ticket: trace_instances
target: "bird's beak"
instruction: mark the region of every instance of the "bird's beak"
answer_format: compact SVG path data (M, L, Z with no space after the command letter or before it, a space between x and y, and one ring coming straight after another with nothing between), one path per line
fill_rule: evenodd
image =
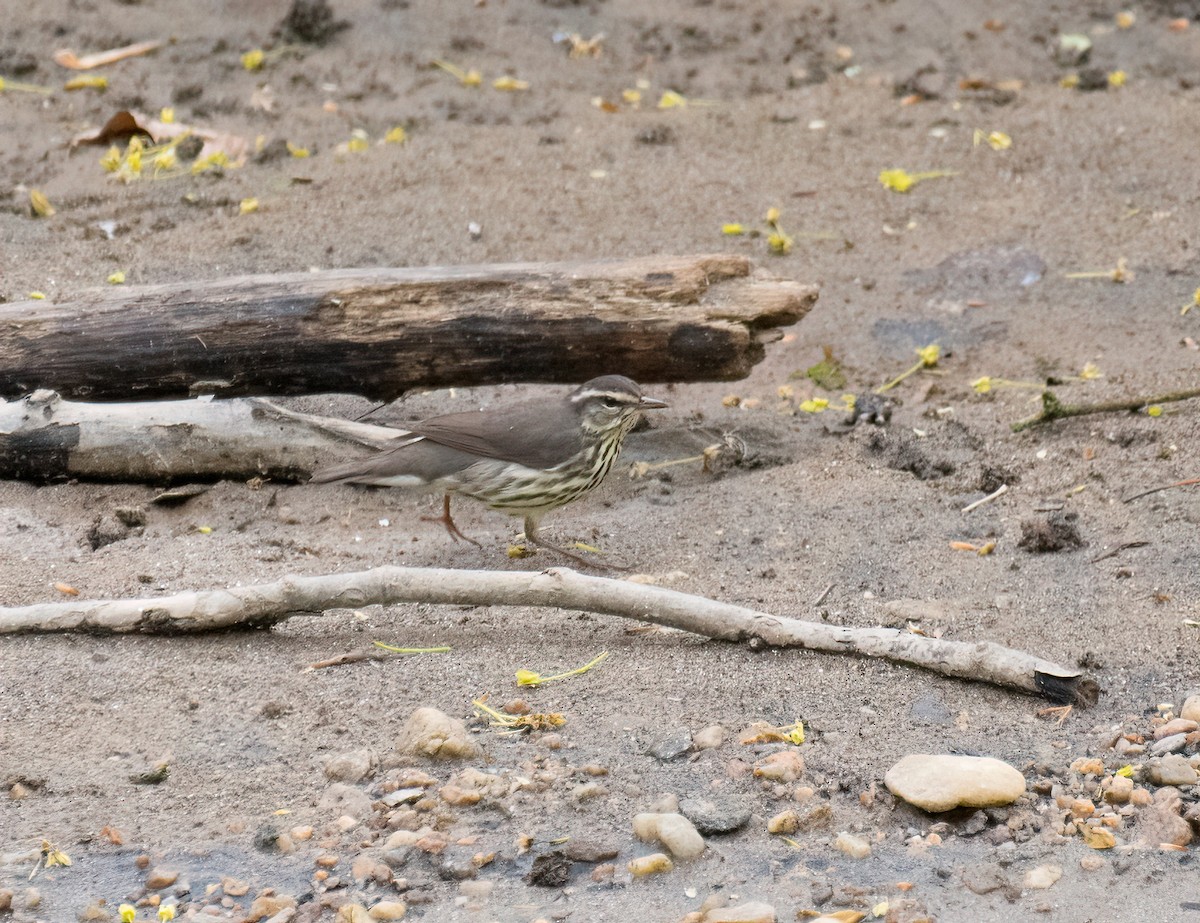
M654 398L643 396L639 399L638 408L642 410L651 409L661 409L669 406L667 402Z

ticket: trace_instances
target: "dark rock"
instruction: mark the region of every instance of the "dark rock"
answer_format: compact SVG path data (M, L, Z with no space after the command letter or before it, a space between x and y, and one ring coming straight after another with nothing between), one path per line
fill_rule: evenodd
M690 798L681 800L679 806L680 811L696 828L699 833L705 836L726 834L734 832L745 826L751 818L751 809L749 799L739 796L717 796L710 798Z
M438 854L429 855L429 863L441 879L449 881L460 881L476 877L479 868L474 861L475 850L469 847L457 846L450 846Z
M349 22L334 20L333 11L327 0L294 0L285 18L276 26L275 33L283 42L296 42L321 46L328 42L339 32L349 27Z
M669 125L659 124L641 130L635 136L635 140L639 143L649 145L664 145L673 144L676 140L676 133Z
M564 845L563 854L570 860L587 863L596 863L606 861L616 857L619 852L618 848L607 843L586 837L573 837Z
M646 752L653 757L665 762L679 758L688 752L691 746L692 735L689 729L684 727L671 729L663 733L651 743Z

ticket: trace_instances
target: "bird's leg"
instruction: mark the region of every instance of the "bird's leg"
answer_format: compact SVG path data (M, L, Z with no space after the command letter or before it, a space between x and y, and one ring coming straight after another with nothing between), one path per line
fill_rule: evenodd
M424 516L420 517L422 521L442 523L451 537L456 543L460 538L482 549L479 542L465 535L458 527L451 517L450 508L450 493L444 494L443 513L441 517Z
M537 533L539 517L526 516L524 520L524 533L526 541L533 545L549 550L565 557L581 565L604 570L627 570L625 568L591 559L587 559L564 548L542 540Z

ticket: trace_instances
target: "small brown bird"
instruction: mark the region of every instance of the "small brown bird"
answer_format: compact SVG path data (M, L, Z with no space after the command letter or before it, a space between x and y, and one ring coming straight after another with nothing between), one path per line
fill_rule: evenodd
M462 533L449 515L451 494L469 496L499 510L524 517L525 538L529 543L551 549L584 564L591 562L540 539L537 526L544 513L568 503L597 487L608 473L624 439L643 410L667 407L666 402L643 395L640 386L625 376L610 375L594 378L562 397L539 398L492 409L436 416L408 428L412 438L401 437L398 445L372 456L315 472L309 483L344 483L392 487L421 487L445 492L442 521L452 537L474 542Z

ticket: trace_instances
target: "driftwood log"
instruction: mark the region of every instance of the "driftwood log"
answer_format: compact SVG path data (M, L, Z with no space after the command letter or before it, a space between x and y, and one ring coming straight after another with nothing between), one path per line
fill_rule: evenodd
M1098 685L1078 672L1025 653L988 642L973 643L944 640L886 628L849 628L791 619L664 588L627 581L582 575L561 566L537 573L480 571L386 566L363 572L287 578L274 583L180 594L158 598L50 603L16 608L0 608L0 633L72 631L95 633L180 633L248 626L266 627L296 615L318 615L330 609L409 603L551 607L608 614L683 630L718 640L882 658L928 669L945 675L1010 687L1063 703L1090 705L1096 701Z
M281 481L304 480L320 465L346 455L346 446L361 445L377 450L403 434L403 430L286 410L262 399L192 400L121 403L67 402L54 392L42 390L18 401L0 401L0 478L44 482L75 478L106 481L158 483L196 478L246 479L259 476Z
M578 383L600 374L619 373L646 383L744 378L764 354L764 343L804 316L818 297L816 288L757 272L745 257L720 255L584 262L340 270L233 278L216 281L94 290L64 305L31 300L0 305L0 397L12 398L44 388L78 400L140 400L214 394L225 397L345 392L388 401L411 389L524 381Z

